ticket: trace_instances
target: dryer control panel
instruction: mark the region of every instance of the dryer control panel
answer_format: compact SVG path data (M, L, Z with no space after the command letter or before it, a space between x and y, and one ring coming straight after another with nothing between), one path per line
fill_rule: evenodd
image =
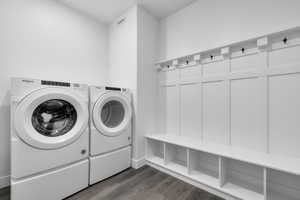
M41 84L44 85L58 86L69 87L71 86L71 84L67 82L61 82L53 81L41 80Z

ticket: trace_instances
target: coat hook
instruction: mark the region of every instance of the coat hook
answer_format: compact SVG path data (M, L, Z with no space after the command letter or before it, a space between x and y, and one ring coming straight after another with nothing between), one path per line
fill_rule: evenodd
M189 61L187 59L186 62L187 66L189 63Z
M212 55L210 55L210 59L213 60L214 56Z
M282 40L284 44L287 44L288 38L286 37Z
M245 53L245 48L243 48L241 49L242 53Z

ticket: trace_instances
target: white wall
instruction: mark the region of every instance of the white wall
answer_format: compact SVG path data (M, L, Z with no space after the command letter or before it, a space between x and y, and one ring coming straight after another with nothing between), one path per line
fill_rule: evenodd
M275 32L300 25L300 1L296 0L234 0L199 0L194 3L170 16L162 20L160 26L161 30L160 43L160 59L166 59L181 56L197 51L201 51L241 41L266 34Z
M137 77L137 6L134 6L121 16L116 19L109 27L109 68L108 72L109 80L109 84L114 85L119 87L123 87L130 88L135 93L136 89ZM123 19L125 20L122 23L118 24L118 22Z
M156 76L154 68L154 63L157 58L157 54L158 50L157 46L158 32L158 21L145 10L138 6L134 6L112 23L109 29L109 76L110 84L119 87L126 87L131 89L133 93L134 108L133 135L133 165L138 164L144 157L145 148L144 141L144 136L148 130L152 132L155 127L154 119L155 111L156 89ZM121 24L117 23L124 18L124 20Z
M28 77L33 78L76 82L81 83L100 85L107 83L108 54L108 27L90 19L75 11L67 7L52 0L1 0L0 3L0 76L0 187L7 184L10 168L9 163L9 136L10 132L9 125L9 99L10 77Z

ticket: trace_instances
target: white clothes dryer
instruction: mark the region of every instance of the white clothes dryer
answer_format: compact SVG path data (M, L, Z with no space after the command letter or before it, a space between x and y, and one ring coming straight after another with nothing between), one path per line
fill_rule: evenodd
M132 126L132 107L131 94L129 90L124 88L90 86L90 129L91 133L90 140L90 185L109 177L131 166L131 148Z
M11 200L21 200L25 199L36 200L55 200L62 199L88 186L88 174L89 170L88 155L89 146L88 105L89 100L88 91L88 86L83 84L73 84L69 83L20 78L13 78L11 90Z

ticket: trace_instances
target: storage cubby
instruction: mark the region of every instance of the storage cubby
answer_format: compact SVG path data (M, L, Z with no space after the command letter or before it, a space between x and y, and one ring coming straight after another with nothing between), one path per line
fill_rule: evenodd
M169 168L178 173L185 174L187 174L187 149L183 147L171 144L166 143L165 150L165 165Z
M211 185L218 186L219 172L219 156L214 155L212 154L194 150L190 149L189 150L188 154L189 156L189 169L188 167L189 176L193 178L202 183Z
M267 200L299 200L300 198L300 176L298 176L274 170L268 170L267 173L267 178Z
M164 143L159 141L148 139L147 142L147 160L156 164L158 164L162 165L164 162Z
M222 168L222 177L221 186L223 190L229 193L239 197L243 197L243 199L254 199L258 200L260 199L264 200L264 168L259 166L239 161L235 160L222 158L223 160L221 168Z

